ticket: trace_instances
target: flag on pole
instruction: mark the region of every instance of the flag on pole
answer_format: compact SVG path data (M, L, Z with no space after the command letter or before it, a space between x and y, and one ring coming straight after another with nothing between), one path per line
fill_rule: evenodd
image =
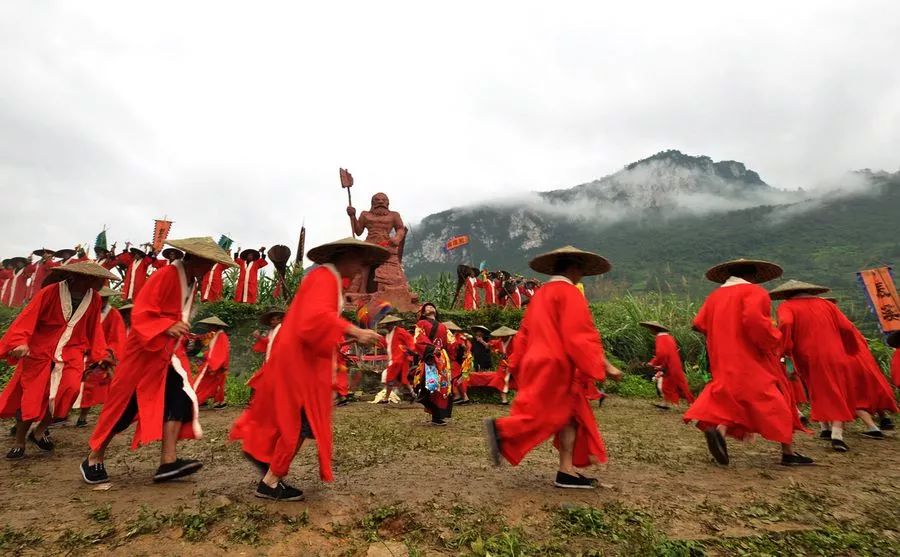
M217 243L222 249L226 251L230 251L230 249L234 241L228 237L224 235L220 235L220 237Z
M107 242L106 230L104 228L97 236L94 245L95 252L98 248L106 251L108 249Z
M156 219L155 222L152 246L153 252L158 252L162 250L164 243L168 236L172 223L172 221Z
M864 270L857 273L858 279L867 297L869 305L877 320L882 333L887 334L900 331L900 297L894 283L890 267L881 267L874 269Z
M301 225L301 229L298 244L298 249L295 260L295 265L302 266L304 259L305 251L305 235L306 237L305 225Z

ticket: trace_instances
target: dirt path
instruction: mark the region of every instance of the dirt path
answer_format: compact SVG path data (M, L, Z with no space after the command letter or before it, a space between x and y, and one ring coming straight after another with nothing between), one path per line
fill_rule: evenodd
M30 453L24 461L0 464L0 551L10 554L74 554L100 552L127 555L206 555L227 553L253 555L378 554L379 549L416 554L588 554L597 548L620 554L730 554L731 543L749 555L781 544L832 544L836 554L861 555L899 549L900 441L869 441L849 432L850 454L836 454L814 438L800 438L798 450L818 460L818 467L797 469L777 466L777 447L772 443L731 444L732 465L724 469L711 463L698 430L681 424L679 412L657 410L646 401L612 398L596 413L610 454L610 463L596 472L604 486L595 491L561 491L552 486L555 458L549 443L539 447L520 467L489 467L481 435L481 418L505 413L504 406L478 405L456 408L454 424L446 428L427 427L422 410L357 404L335 410L335 483L326 485L318 481L313 447L303 447L292 471L292 480L306 490L307 502L292 504L263 503L251 495L257 479L236 446L224 442L237 409L203 413L205 439L182 445L185 455L202 459L206 467L190 480L157 486L149 482L158 457L154 447L128 452L125 437L115 441L108 458L112 488L101 492L83 484L76 469L84 455L89 430L66 428L53 432L58 447L51 457Z

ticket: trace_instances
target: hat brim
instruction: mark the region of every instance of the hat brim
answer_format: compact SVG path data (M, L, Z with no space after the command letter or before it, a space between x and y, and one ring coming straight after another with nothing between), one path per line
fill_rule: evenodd
M161 253L162 256L168 259L171 255L175 259L179 259L183 258L184 254L182 251L175 248L165 248Z
M770 299L775 300L784 300L796 295L802 294L815 295L820 295L828 292L831 290L826 287L821 287L809 286L811 287L795 288L774 292L770 292Z
M65 259L72 257L76 254L76 250L72 249L61 249L63 250L58 250L53 253L53 256L58 258Z
M395 316L389 316L391 315L385 317L379 321L379 325L387 325L401 323L404 321L402 318Z
M258 260L261 256L259 251L254 249L245 249L240 253L239 257L245 261L252 260Z
M71 274L77 274L107 280L115 280L119 278L101 266L95 263L87 261L84 261L55 267L48 274L48 278L53 277L59 278L60 275Z
M284 316L286 312L282 310L271 310L267 311L260 315L259 320L261 324L266 326L270 326L271 319L276 316Z
M235 267L237 266L228 252L223 249L214 241L209 237L199 237L195 238L191 238L170 240L166 241L166 244L194 257L220 264L227 267Z
M556 275L557 263L560 259L567 259L577 261L582 269L584 276L593 276L605 274L612 269L611 263L605 258L599 255L588 252L580 251L555 251L540 255L531 260L529 267L536 272L547 275Z
M227 328L228 324L216 317L209 317L211 318L206 318L197 322L198 325L214 326L217 327Z
M655 330L665 332L671 331L666 327L660 323L644 321L639 323L639 325L651 330Z
M144 250L138 249L140 248L131 247L128 252L132 254L133 255L137 255L146 256L147 254Z
M478 325L476 325L469 328L474 332L475 331L480 331L485 333L486 334L490 335L491 331L486 327Z
M27 258L21 257L12 257L7 260L9 264L15 265L16 263L24 265L28 265L28 262Z
M32 253L33 255L41 257L48 255L52 255L56 252L53 250L51 250L44 248L36 250L35 249Z
M102 297L100 298L105 298L114 296L119 295L119 292L108 287L109 286L105 286L97 293Z
M778 265L771 262L760 260L744 260L743 259L725 262L717 265L709 269L705 275L708 280L717 283L722 284L728 280L732 276L732 271L735 267L744 266L754 266L756 270L749 276L741 277L750 282L756 284L767 282L781 277L783 273L783 269Z
M350 238L321 245L311 249L307 253L307 258L318 264L324 264L332 262L344 253L350 252L354 252L358 253L364 262L369 265L377 265L382 263L390 257L390 253L386 248L367 242Z

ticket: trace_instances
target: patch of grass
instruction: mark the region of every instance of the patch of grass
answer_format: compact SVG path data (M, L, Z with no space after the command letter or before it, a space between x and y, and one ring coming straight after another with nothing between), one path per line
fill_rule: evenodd
M17 554L21 551L27 549L33 549L41 544L43 540L42 534L32 528L19 529L8 526L4 526L0 531L0 549L9 550L11 554Z
M101 542L109 538L115 534L115 528L111 526L106 526L99 530L91 532L82 532L70 529L66 529L60 536L56 542L58 546L68 554Z
M624 555L691 555L691 553L679 553L687 549L678 544L671 542L657 529L651 516L645 512L627 507L619 502L612 502L604 505L601 509L579 506L561 506L555 511L554 525L565 537L580 538L590 538L615 547L618 553Z
M256 545L260 543L260 535L263 531L274 523L274 518L267 512L265 508L259 505L251 505L239 511L229 532L229 540L238 543L250 545Z
M182 528L183 538L189 541L200 541L206 538L209 533L212 526L222 518L224 511L220 508L206 508L202 503L196 512L187 511L182 509L175 513L172 522Z
M151 510L147 505L142 505L139 511L139 514L127 523L127 529L125 535L125 539L130 539L141 535L154 534L159 532L162 528L170 522L170 519L156 510Z
M106 522L110 519L111 515L111 506L112 505L109 504L96 508L89 512L87 516L95 522Z
M505 529L501 532L485 539L479 537L470 544L469 547L473 554L480 557L522 557L537 554L536 548L529 542L520 529ZM541 551L539 554L546 555L550 553L546 551Z
M820 529L801 532L771 533L766 535L726 539L704 542L707 548L721 551L728 555L742 556L773 555L817 556L822 555L900 555L900 540L895 536L887 536L882 532L862 528L849 524L829 525Z
M299 515L282 515L281 519L287 530L291 532L294 532L309 524L309 514L307 509L304 509Z
M604 384L605 391L609 394L615 394L626 397L653 399L658 397L655 385L650 381L641 376L629 373L625 373L621 381L617 382L609 381Z
M365 533L366 540L372 542L377 541L381 538L379 532L379 528L389 520L398 518L408 513L401 504L393 504L374 509L362 519L361 525Z

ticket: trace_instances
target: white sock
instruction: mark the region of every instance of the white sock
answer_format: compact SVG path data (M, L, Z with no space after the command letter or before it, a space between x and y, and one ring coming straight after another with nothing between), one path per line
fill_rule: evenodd
M831 437L832 440L843 440L842 436L843 428L842 424L832 424Z

